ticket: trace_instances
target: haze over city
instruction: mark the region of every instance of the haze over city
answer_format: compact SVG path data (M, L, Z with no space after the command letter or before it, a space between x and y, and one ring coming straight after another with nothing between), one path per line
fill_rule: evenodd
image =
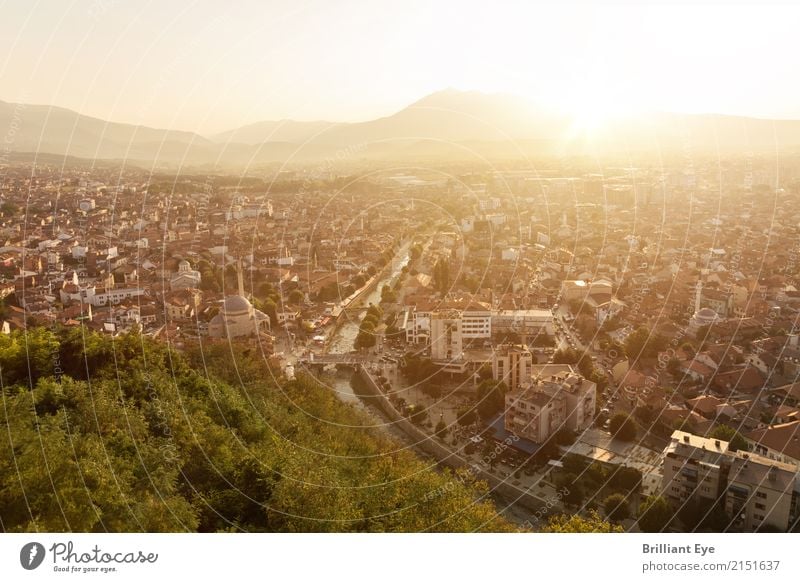
M787 536L722 535L800 532L800 51L796 49L800 4L672 2L266 1L0 0L0 530L21 536L0 536L0 579L17 579L20 570L64 574L120 573L119 579L294 577L331 580L454 578L468 582L527 577L625 581L649 573L729 573L797 577ZM309 533L409 533L405 536L235 535ZM423 537L425 532L505 535ZM150 533L206 533L212 536L154 536Z

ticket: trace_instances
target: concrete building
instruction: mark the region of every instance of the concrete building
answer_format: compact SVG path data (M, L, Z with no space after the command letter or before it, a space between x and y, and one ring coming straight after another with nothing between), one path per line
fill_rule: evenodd
M690 500L704 500L711 503L721 501L731 521L728 530L750 532L755 531L767 526L782 531L788 530L800 517L800 483L796 466L745 451L730 452L728 442L676 430L664 452L663 462L662 493L677 509Z
M411 344L429 344L431 336L431 320L432 312L430 308L418 306L411 311L406 319L406 341Z
M800 482L797 478L797 468L792 465L771 460L760 456L738 451L731 461L725 503L727 513L733 518L731 528L740 531L751 532L766 526L770 526L781 531L787 531L798 516L798 500L800 500Z
M527 346L510 345L506 344L493 351L492 367L493 379L497 381L501 381L505 383L511 391L518 390L521 386L530 384L532 378L531 369L533 361L533 357Z
M752 450L758 454L783 463L788 463L800 468L800 419L789 422L778 424L748 432L743 435L748 442Z
M444 307L434 310L426 306L419 306L410 313L406 326L406 341L416 344L433 343L434 333L432 319L436 316L442 319L460 319L461 338L466 341L483 339L488 340L497 335L506 335L511 333L532 338L539 334L554 335L553 314L548 310L539 309L521 310L493 310L486 304L474 301L461 308Z
M527 310L499 310L493 313L491 324L491 333L495 335L499 335L515 333L520 336L527 336L531 337L541 334L554 335L553 319L553 315L549 310L541 309L529 309Z
M671 440L664 451L662 481L662 493L674 506L681 506L691 498L714 501L724 492L725 476L730 461L726 455L728 451L728 443L720 440L702 437L686 432L675 430L672 435Z
M95 294L89 297L87 296L88 302L95 306L116 305L126 300L135 298L141 296L146 295L146 290L141 287L136 287L132 288L108 289L102 292L95 292Z
M448 361L461 359L463 356L462 343L462 322L460 313L452 311L445 311L432 314L430 321L430 333L431 359L434 361Z
M596 384L584 378L569 366L554 365L534 366L530 384L521 383L519 388L508 392L506 396L504 425L507 431L520 437L528 439L536 443L542 443L562 429L574 431L584 430L590 426L594 418L596 402ZM550 375L536 374L536 369L544 369L554 367ZM557 374L555 368L561 369Z
M471 301L463 310L461 315L462 321L462 328L463 338L468 340L473 339L486 339L491 338L492 332L492 311L489 305L475 301Z

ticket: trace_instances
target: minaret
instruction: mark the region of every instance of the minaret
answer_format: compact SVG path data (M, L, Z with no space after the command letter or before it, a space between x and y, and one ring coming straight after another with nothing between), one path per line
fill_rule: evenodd
M695 309L695 314L699 312L701 303L702 291L702 280L698 279L696 288Z
M237 273L238 289L238 293L241 297L245 297L243 279L243 274L241 257L239 257L237 263Z

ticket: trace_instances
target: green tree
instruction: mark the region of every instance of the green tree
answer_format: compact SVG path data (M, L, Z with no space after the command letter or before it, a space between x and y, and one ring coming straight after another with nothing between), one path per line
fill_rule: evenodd
M505 383L492 380L485 380L478 386L477 393L477 411L482 419L487 420L495 415L505 409L505 395L508 389Z
M12 216L16 215L19 211L19 206L12 202L6 201L0 206L0 210L4 216Z
M636 438L637 432L635 421L630 417L623 413L617 413L610 419L609 430L613 438L628 442L632 441Z
M578 354L576 350L572 348L568 348L565 350L560 350L556 351L553 357L553 364L576 364L579 358Z
M622 494L616 493L608 496L603 503L604 511L608 519L613 522L617 523L629 518L630 516L630 509L626 497Z
M596 511L592 510L587 517L576 515L567 515L561 514L551 517L541 531L545 533L620 533L624 531L620 526L612 524L602 518Z
M0 337L0 368L4 390L0 419L11 438L0 439L0 514L4 531L286 531L509 531L513 529L487 500L488 486L449 471L437 472L377 430L372 430L362 412L341 402L322 382L299 371L296 380L287 381L245 343L233 350L229 344L187 344L180 352L135 332L110 338L80 328L27 330ZM32 374L18 365L28 351L38 367Z
M678 517L686 530L695 531L715 532L719 533L727 531L730 525L731 519L725 509L725 501L724 496L716 501L700 498L701 499L690 498L679 508Z
M710 435L711 438L718 439L729 443L729 450L734 452L740 450L747 451L749 447L747 440L737 431L728 425L720 424L714 428Z
M477 419L477 413L474 407L470 406L466 406L458 409L457 414L457 420L458 424L466 426L474 423Z
M435 264L433 272L433 278L434 288L441 293L447 292L450 286L449 262L441 257Z
M305 296L303 292L298 289L294 289L296 290L291 291L288 297L288 303L294 305L298 305L304 300Z
M668 503L666 499L660 496L652 495L643 500L639 507L638 518L638 524L641 531L649 533L665 532L674 515L674 512Z
M643 476L641 472L633 467L617 466L610 472L608 485L616 491L622 492L626 495L638 491L641 485Z
M393 303L397 301L397 295L393 289L388 285L384 285L381 292L381 303Z
M673 376L677 376L680 371L680 361L675 357L669 359L667 363L666 369L668 373L669 373Z
M274 328L276 328L278 324L277 306L275 302L270 299L266 299L261 303L260 308L263 312L269 316L271 325Z
M709 325L705 325L698 328L695 337L702 344L706 339L709 333L711 326Z
M585 492L584 488L576 474L572 473L566 473L557 478L557 488L564 492L562 499L566 505L579 506L583 501L585 497Z
M650 358L654 357L661 351L667 347L668 342L664 337L653 332L645 327L640 327L625 338L624 347L627 357L632 360L636 360L640 358Z

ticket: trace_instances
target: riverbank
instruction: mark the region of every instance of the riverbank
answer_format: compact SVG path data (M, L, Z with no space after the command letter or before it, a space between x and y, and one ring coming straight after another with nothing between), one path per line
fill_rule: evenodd
M353 294L353 299L341 310L334 325L328 333L323 348L323 353L346 353L354 350L354 343L359 331L360 321L357 317L357 312L353 311L352 316L348 316L348 309L352 310L357 307L367 307L370 303L378 305L380 302L383 285L392 285L410 260L411 241L404 241L393 258L360 290Z
M437 437L426 433L416 426L396 409L380 388L378 383L364 366L359 366L355 373L359 383L359 395L369 404L380 410L391 423L407 437L415 449L431 457L439 463L452 469L462 469L468 471L473 478L484 481L489 485L491 493L509 503L517 509L521 507L530 512L537 514L547 505L548 501L494 474L484 467L443 444ZM498 455L512 443L498 443Z

